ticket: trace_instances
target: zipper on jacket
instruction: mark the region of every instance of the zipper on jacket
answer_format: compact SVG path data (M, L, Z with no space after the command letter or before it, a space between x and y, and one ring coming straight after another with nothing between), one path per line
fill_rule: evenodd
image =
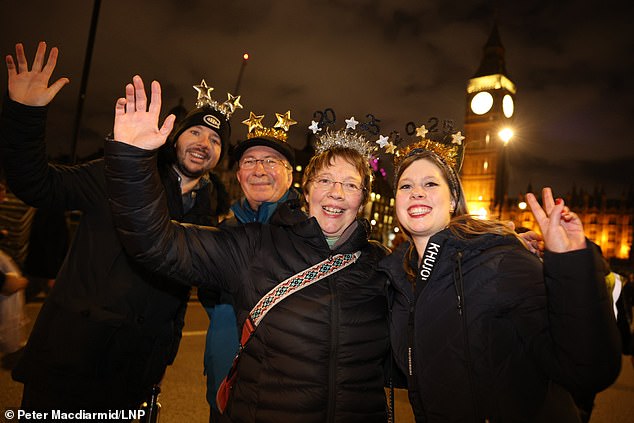
M463 314L464 308L464 286L462 274L461 262L462 256L462 252L457 252L456 257L457 266L454 270L454 275L453 273L454 281L454 287L456 292L457 302L457 309L460 316L464 315Z
M414 331L414 305L410 302L409 314L408 323L408 352L407 350L408 358L408 370L409 376L413 376L413 353Z
M475 378L469 341L467 317L465 313L464 294L464 282L461 264L463 255L462 251L458 251L455 256L456 264L453 275L454 279L454 285L456 290L458 303L457 307L461 322L463 335L463 343L467 368L469 385L472 401L474 421L478 421L478 416L479 414L476 396L476 388L474 378ZM484 419L486 423L488 420Z

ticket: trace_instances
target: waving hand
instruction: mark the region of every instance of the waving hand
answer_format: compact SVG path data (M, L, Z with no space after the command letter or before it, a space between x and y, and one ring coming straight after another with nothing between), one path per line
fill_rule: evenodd
M158 124L161 106L161 86L156 80L151 83L151 100L148 107L144 85L140 76L134 75L132 83L127 84L125 88L125 98L118 98L115 108L114 140L148 150L156 149L164 144L174 125L175 117L172 113L165 120L162 126L158 129Z
M15 47L16 51L17 67L14 59L11 55L7 55L5 59L8 72L8 89L10 98L15 101L28 106L44 106L50 103L65 84L69 83L69 79L64 77L59 79L49 87L49 81L56 65L59 50L55 47L51 49L48 59L44 64L45 55L47 46L45 42L39 42L34 60L30 70L28 64L25 54L23 45L19 42Z

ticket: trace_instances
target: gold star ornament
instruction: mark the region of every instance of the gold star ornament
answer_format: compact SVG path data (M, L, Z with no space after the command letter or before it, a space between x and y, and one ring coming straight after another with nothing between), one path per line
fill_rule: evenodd
M255 115L252 111L250 114L249 118L241 122L249 127L248 132L252 132L255 128L263 128L262 121L264 117L264 115L258 115L260 116Z
M290 114L290 110L283 114L276 113L277 121L275 125L274 124L274 128L281 128L287 131L289 130L290 126L291 126L298 123L292 119L291 120Z

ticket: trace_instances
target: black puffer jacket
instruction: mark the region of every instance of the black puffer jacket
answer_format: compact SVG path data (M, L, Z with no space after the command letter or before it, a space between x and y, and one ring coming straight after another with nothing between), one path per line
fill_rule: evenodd
M56 395L62 388L86 399L75 401L74 406L90 410L137 406L154 383L159 382L167 365L173 361L179 344L189 292L188 288L144 269L125 254L114 227L107 197L103 159L75 166L58 166L47 163L44 140L47 107L27 107L5 97L1 118L0 133L4 167L11 190L30 206L62 210L81 210L81 219L72 244L54 285L38 316L23 355L13 373L15 379ZM169 213L173 219L200 224L214 224L217 207L226 199L219 198L220 191L210 183L198 190L195 207L184 213L178 176L171 166L165 164L162 168L161 184L169 194Z
M488 235L469 240L459 240L447 229L431 237L417 276L415 293L405 274L403 263L409 243L404 243L380 265L390 276L393 301L390 324L392 344L399 368L407 374L411 401L418 422L483 422L485 418L492 422L576 421L576 411L568 394L556 388L560 385L575 394L604 389L617 377L620 367L617 335L605 284L596 270L591 249L562 254L545 253L545 267L513 237ZM414 249L413 264L419 259Z
M110 142L106 146L108 185L111 203L121 238L129 252L147 266L185 283L218 286L232 293L240 325L259 299L280 282L336 253L362 252L357 262L283 300L267 314L242 353L238 369L238 379L231 396L227 412L233 422L319 423L328 422L384 422L386 418L382 363L388 348L387 305L385 297L386 276L377 272L378 261L386 254L382 246L368 241L367 221L358 220L345 242L339 248L330 249L316 220L301 218L280 206L278 225L249 224L224 230L209 230L170 223L151 153L122 144Z

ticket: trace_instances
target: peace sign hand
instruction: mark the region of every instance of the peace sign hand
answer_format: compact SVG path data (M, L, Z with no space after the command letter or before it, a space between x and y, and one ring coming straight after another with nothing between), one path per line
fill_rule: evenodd
M576 214L572 212L564 205L564 201L560 198L554 201L551 188L547 187L542 190L542 196L544 208L542 208L533 193L528 193L526 199L537 222L541 230L543 236L545 247L549 251L557 253L569 252L586 248L586 240L581 220Z

